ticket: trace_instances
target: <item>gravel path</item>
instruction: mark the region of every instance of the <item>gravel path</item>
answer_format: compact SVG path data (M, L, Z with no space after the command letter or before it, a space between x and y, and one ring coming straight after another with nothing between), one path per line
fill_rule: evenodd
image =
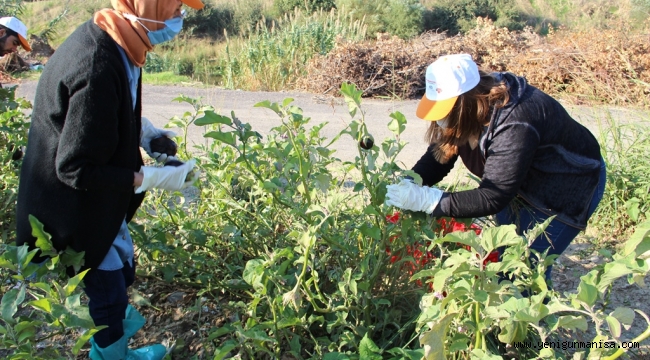
M229 115L232 110L244 122L250 123L254 129L264 135L273 127L281 124L278 116L270 110L262 108L253 108L254 104L265 100L280 102L287 98L294 98L294 105L303 109L305 115L312 118L312 124L328 122L322 131L322 135L331 139L347 126L350 120L347 105L342 98L329 95L319 95L301 92L256 92L233 90L226 90L213 87L168 86L145 85L143 89L143 116L148 117L156 126L162 126L173 116L192 110L191 105L171 101L181 94L202 99L203 103L214 106L220 114ZM387 128L391 112L398 111L406 116L408 123L401 139L408 143L397 159L402 162L404 167L410 168L423 155L426 145L423 137L429 123L419 119L414 115L418 100L390 100L362 99L362 107L366 113L366 122L377 143L393 135ZM595 133L599 132L598 120L603 121L609 117L621 121L641 121L650 122L650 114L628 109L613 109L567 106L568 111L579 121L586 125ZM333 145L340 160L353 160L357 152L355 143L348 137L343 137ZM18 95L33 101L37 81L24 81L18 88ZM192 127L188 136L190 143L200 143L204 141L201 127Z

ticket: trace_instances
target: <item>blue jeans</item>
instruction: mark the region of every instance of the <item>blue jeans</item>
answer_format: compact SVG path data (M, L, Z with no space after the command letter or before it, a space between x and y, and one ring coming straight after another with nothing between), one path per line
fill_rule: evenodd
M110 271L95 269L91 269L86 275L83 280L84 284L84 290L89 299L89 312L96 326L107 325L108 327L96 333L93 337L96 344L100 347L104 348L112 344L124 336L122 320L125 318L125 314L128 303L128 299L127 288L133 284L135 276L135 261L133 267L126 261L122 269Z
M545 230L545 233L536 238L530 248L542 254L549 247L548 255L559 255L565 250L581 230L563 223L554 219ZM544 222L549 216L536 209L531 206L523 206L517 213L510 205L496 215L498 225L514 224L517 225L517 233L521 235L527 230L531 229L538 223ZM604 161L601 157L601 167L598 186L592 198L588 211L588 219L593 214L603 196L606 182L606 166ZM548 266L545 274L547 279L550 279L552 266ZM537 257L531 257L532 262L536 263Z

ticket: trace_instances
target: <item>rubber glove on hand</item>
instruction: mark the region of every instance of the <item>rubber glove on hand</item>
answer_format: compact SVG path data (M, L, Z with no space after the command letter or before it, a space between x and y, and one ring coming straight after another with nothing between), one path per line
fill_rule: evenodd
M179 166L166 166L162 167L142 166L140 172L143 176L142 184L134 190L136 194L148 190L154 189L154 188L174 191L183 189L189 186L195 181L198 176L198 172L193 170L196 160L192 159Z
M404 179L400 183L387 186L387 192L385 204L390 206L394 206L405 210L420 211L431 214L438 204L444 192L434 187L421 186L417 185L408 179Z
M142 116L141 121L142 125L140 146L146 151L148 155L157 161L163 163L170 157L176 159L172 156L176 154L176 145L172 138L177 134L172 131L155 128L151 122L146 118ZM164 137L161 142L165 145L164 148L173 147L173 151L153 151L151 145L151 141L159 138Z

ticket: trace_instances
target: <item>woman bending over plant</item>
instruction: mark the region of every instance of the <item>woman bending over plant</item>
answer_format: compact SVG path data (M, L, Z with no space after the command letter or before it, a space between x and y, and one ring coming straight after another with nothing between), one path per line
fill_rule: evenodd
M464 218L495 215L499 225L515 224L520 234L555 215L544 233L532 243L531 248L540 253L548 249L548 255L561 254L585 226L603 196L606 177L605 163L600 154L600 146L589 130L571 118L559 102L526 82L525 78L506 72L489 74L480 70L469 54L457 54L440 57L426 69L426 93L418 105L416 116L432 122L426 134L430 146L412 169L422 178L423 186L418 185L408 178L388 187L386 204L413 211L423 211L437 217L444 216ZM478 189L455 192L445 192L432 186L442 180L451 171L458 156L473 174L482 179ZM550 266L545 275L550 278Z

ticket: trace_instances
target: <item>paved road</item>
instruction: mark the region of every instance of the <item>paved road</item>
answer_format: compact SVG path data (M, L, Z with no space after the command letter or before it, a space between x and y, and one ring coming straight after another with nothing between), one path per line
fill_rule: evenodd
M279 102L289 97L294 99L294 104L302 108L306 116L310 116L312 124L328 122L322 131L322 135L331 139L347 126L350 120L345 102L340 98L297 92L255 92L221 89L213 87L166 86L145 85L143 89L143 116L148 117L156 126L161 126L168 122L171 117L192 110L191 105L171 101L180 94L192 97L201 97L204 104L213 105L220 114L229 115L232 109L241 121L250 123L254 129L264 135L273 127L281 124L278 116L270 110L261 108L254 108L253 105L264 100ZM378 142L393 135L387 128L391 112L398 111L405 115L408 122L401 139L408 143L398 158L404 166L410 168L423 154L425 147L424 136L428 123L414 116L417 100L408 100L404 101L390 100L362 99L362 107L366 112L366 120L371 133ZM595 133L600 132L598 122L605 122L609 116L618 121L639 121L650 122L650 114L632 110L578 107L566 107L571 114ZM356 153L356 144L350 137L344 136L333 146L337 151L336 155L343 160L353 160ZM37 81L24 81L18 88L18 95L33 101ZM190 143L201 143L205 141L202 128L193 126L190 130L188 136Z

